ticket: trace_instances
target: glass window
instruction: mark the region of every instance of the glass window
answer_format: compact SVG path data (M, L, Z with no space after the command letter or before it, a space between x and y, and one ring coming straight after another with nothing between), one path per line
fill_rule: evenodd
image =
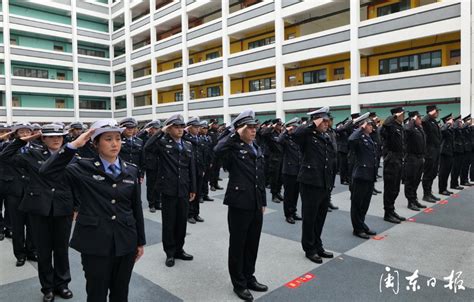
M180 61L178 62L176 62L173 64L174 68L178 68L182 67L182 62Z
M315 83L326 82L327 79L326 74L326 69L319 69L321 70L317 70L303 73L303 84L308 84Z
M275 37L268 37L270 38L266 38L259 40L251 42L248 43L248 49L251 49L267 45L272 44L275 42Z
M54 51L59 51L63 52L64 51L64 47L61 45L54 45Z
M259 91L260 89L260 80L250 80L249 83L249 89L251 92L254 91Z
M410 56L404 56L399 58L399 65L400 71L406 71L410 70L409 57Z
M461 56L460 49L456 49L458 50L452 50L450 53L450 58L457 58Z
M178 102L183 101L183 93L181 90L180 92L176 92L175 95L175 102Z
M17 38L15 37L10 37L10 45L17 45Z
M219 86L216 86L212 87L208 87L207 90L207 96L210 97L220 96L220 88Z
M382 59L384 60L379 60L379 74L385 74L389 73L389 61L386 59Z
M344 68L335 68L334 71L334 75L344 75Z
M217 51L215 52L214 52L206 54L206 60L209 60L214 59L219 57L219 52Z
M419 69L419 59L418 55L411 55L410 57L409 55L410 70L415 70Z
M441 65L441 51L433 51L435 52L431 52L431 66L432 68L436 67L440 67Z
M420 57L420 69L429 68L431 67L431 54L429 53L424 53L419 55Z
M326 69L323 69L319 71L318 74L318 81L316 82L326 82Z
M393 73L398 72L398 58L393 58L389 59L389 73Z

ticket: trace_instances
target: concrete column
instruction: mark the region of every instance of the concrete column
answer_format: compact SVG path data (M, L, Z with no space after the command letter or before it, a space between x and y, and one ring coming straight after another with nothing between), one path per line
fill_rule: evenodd
M186 121L189 116L188 108L188 104L190 97L190 89L187 76L187 72L189 64L189 53L187 45L188 20L186 8L186 0L181 0L181 10L182 42L182 55L183 83L183 116Z
M359 90L360 66L360 52L358 46L358 29L360 21L360 0L350 0L350 57L351 79L351 113L360 112L359 97Z
M229 98L231 94L231 82L230 77L228 73L228 58L230 54L230 41L227 30L228 22L227 23L229 12L229 0L222 0L222 5L221 9L222 13L222 49L223 71L223 118L225 123L229 124L231 121L231 117L229 111Z
M472 102L474 100L471 81L472 77L472 52L473 48L472 18L472 1L461 1L461 89L460 108L460 112L463 117L471 113L474 105Z
M110 106L112 113L113 118L116 109L114 96L113 92L113 88L115 84L115 78L113 70L113 66L112 64L114 56L114 48L112 42L112 33L114 32L113 19L111 18L112 14L111 8L112 2L113 4L112 0L108 0L109 10L109 30L111 42L109 46L109 51L110 67L111 65L110 72L111 93L110 102L111 102Z
M156 28L152 25L150 31L151 53L151 70L152 80L151 78L152 86L152 120L156 119L156 109L158 101L158 95L157 90L155 87L155 78L157 71L157 63L156 58L154 54L155 53L154 46L156 43ZM150 10L150 24L153 24L154 16L156 9L155 0L149 0Z
M285 38L284 21L282 15L282 0L275 0L275 54L276 68L275 72L276 72L275 78L276 82L276 117L285 120L285 114L283 108L283 90L285 86L285 69L282 62L282 51L283 43Z
M5 100L7 123L11 125L13 121L12 100L12 91L11 70L10 47L10 35L9 12L9 0L2 0L3 16L3 28L4 50L4 58L5 88Z
M125 54L126 65L125 69L126 77L126 100L127 116L132 116L132 111L134 104L132 90L133 70L131 64L131 53L133 50L133 45L130 34L131 14L130 1L123 1L124 5L124 17L125 39L125 48L126 56Z
M73 88L74 110L74 116L76 120L79 120L79 86L78 63L78 51L77 28L77 17L76 4L76 0L71 0L71 14L72 36L72 44L73 66Z

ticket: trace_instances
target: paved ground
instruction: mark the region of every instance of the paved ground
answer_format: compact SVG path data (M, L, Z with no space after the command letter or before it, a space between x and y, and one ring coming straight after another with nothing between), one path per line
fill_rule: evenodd
M383 221L383 208L382 195L373 196L366 223L380 234L371 240L365 240L354 237L351 231L349 193L346 186L336 185L332 201L341 209L328 214L323 236L325 248L335 253L335 258L320 265L314 264L305 258L300 245L301 221L292 226L284 221L282 205L269 202L269 207L265 215L258 260L256 278L270 287L269 293L253 295L260 301L474 301L474 189L467 189L441 203L434 205L427 212L414 212L407 209L403 193L397 200L397 211L411 220L397 226ZM185 250L195 256L195 260L190 262L177 261L175 267L169 269L164 265L165 257L161 242L161 216L159 212L152 214L145 208L147 242L144 256L135 267L130 287L130 301L238 301L234 295L227 271L227 253L228 233L226 221L227 208L222 205L224 190L210 194L217 200L201 204L202 217L207 221L193 225L188 225ZM0 301L41 301L35 262L16 269L9 239L0 242ZM73 301L85 301L85 281L78 253L71 249L72 282L70 286L75 296ZM390 273L393 278L393 287L385 287ZM410 283L408 279L416 272L419 277ZM377 183L376 187L382 189L384 183ZM453 273L452 282L447 278Z

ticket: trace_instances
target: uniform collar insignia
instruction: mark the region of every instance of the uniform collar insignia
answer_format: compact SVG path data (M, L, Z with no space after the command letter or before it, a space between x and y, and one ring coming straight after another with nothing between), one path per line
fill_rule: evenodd
M43 154L48 154L48 151L44 151Z
M166 145L166 148L174 148L170 145Z
M134 181L125 179L124 178L123 183L135 184L134 183Z
M64 153L64 149L63 148L59 151L59 155L60 154Z
M240 153L245 154L247 154L249 152L245 150L240 150Z
M100 162L96 161L95 163L94 161L94 165L98 167L100 166Z
M103 176L99 175L93 175L93 178L96 180L101 181L105 179Z

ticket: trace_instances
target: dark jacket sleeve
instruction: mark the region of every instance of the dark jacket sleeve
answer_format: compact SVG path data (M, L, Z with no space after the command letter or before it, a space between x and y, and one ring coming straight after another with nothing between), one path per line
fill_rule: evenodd
M214 148L214 151L217 158L222 159L223 165L226 170L229 170L230 166L232 163L232 161L228 160L227 156L228 157L227 151L231 148L231 137L233 133L234 132L227 132L226 136L221 136L217 144Z
M138 181L136 181L135 186L135 199L133 203L132 204L132 209L134 217L136 221L137 239L137 246L142 246L146 244L144 221L142 206L141 193L141 187Z
M27 163L23 160L21 156L17 154L18 150L27 145L27 142L20 139L15 139L14 141L6 146L0 154L0 162L5 163L16 165L18 166L25 167Z

